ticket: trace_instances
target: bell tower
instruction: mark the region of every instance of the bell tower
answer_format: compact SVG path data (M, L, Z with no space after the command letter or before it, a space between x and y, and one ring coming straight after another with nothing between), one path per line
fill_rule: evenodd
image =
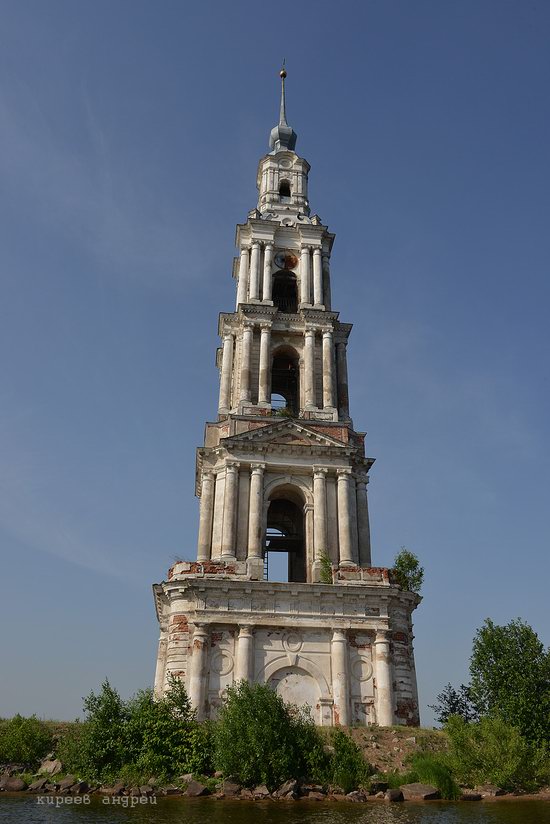
M366 457L363 433L355 431L349 411L347 353L351 324L341 322L332 307L330 258L335 237L316 214L311 215L308 194L309 164L295 152L297 136L286 120L285 72L282 68L279 123L270 131L269 152L260 160L257 173L258 205L237 228L233 276L236 281L236 310L220 314L217 361L220 377L217 420L206 424L204 447L197 449L196 494L201 499L196 560L177 562L154 590L160 633L155 690L162 695L170 672L183 679L199 718L214 717L226 688L239 679L269 683L290 702L310 705L317 724L419 724L411 615L420 598L399 588L386 568L372 567L367 488L373 458Z

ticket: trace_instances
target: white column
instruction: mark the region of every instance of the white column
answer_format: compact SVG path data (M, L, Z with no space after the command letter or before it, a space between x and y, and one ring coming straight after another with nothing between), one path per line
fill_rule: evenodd
M322 351L323 359L323 407L326 409L334 409L335 405L334 400L334 361L333 338L332 330L324 330L323 335Z
M338 407L342 416L345 418L349 417L348 373L347 372L347 361L346 342L341 341L336 344L337 356L337 379Z
M263 279L263 286L262 299L264 302L272 300L272 273L273 243L267 241L265 244L264 256Z
M253 324L245 324L242 334L241 363L240 401L251 401L251 355L253 335Z
M249 265L250 254L248 246L241 249L240 258L238 279L237 298L237 311L240 303L247 303L248 289Z
M223 340L222 359L219 402L218 412L221 414L228 414L231 402L231 384L233 361L233 334L230 332L225 332Z
M323 294L324 298L323 302L327 311L331 311L331 295L330 272L330 259L328 255L323 255L322 259L323 277Z
M251 626L247 625L243 625L239 627L239 633L237 641L237 652L235 670L235 681L246 680L244 681L253 682L253 665L254 639Z
M265 465L257 463L251 465L250 497L249 508L248 552L248 557L259 558L262 556L262 520L263 498L263 480Z
M234 560L235 556L236 524L236 520L238 493L239 463L227 463L226 468L223 520L222 530L221 560Z
M339 563L345 566L353 566L354 562L352 550L351 516L349 486L351 478L351 470L347 468L338 470L338 521L339 543Z
M305 399L305 409L313 409L316 407L315 398L315 331L310 329L306 329L305 334L304 367Z
M357 506L356 483L356 479L353 473L351 473L349 481L349 493L350 515L351 550L353 561L355 565L359 565L358 536Z
M376 691L377 697L376 708L377 716L376 721L379 726L390 726L394 723L393 700L393 682L391 658L390 638L390 634L389 630L383 629L378 629L376 635L374 644L375 650L375 663Z
M368 475L359 475L357 479L357 513L359 544L359 565L362 567L371 567L371 552L370 529L368 507L367 491Z
M206 665L208 646L208 630L205 624L195 624L192 643L192 649L190 665L189 688L189 697L192 708L196 710L197 716L197 720L202 721L205 715L205 697Z
M215 480L214 473L210 471L204 471L202 477L202 483L200 503L200 514L198 540L198 547L197 560L200 561L210 560L212 529Z
M250 302L259 300L260 272L260 243L257 241L253 241L251 248L250 279L249 298Z
M301 251L300 277L301 289L301 304L310 304L310 246L302 246Z
M259 382L258 403L261 405L270 405L270 359L271 324L267 323L260 323L261 330L260 347L259 374Z
M323 285L322 262L322 251L320 247L313 247L313 284L314 298L313 302L316 307L321 307L323 304Z
M159 698L163 697L165 679L166 667L167 643L166 630L162 628L159 640L156 666L155 670L154 691L155 698Z
M348 645L346 635L343 630L335 629L332 636L331 647L332 686L334 705L334 723L347 727L350 723L349 696L348 651Z
M313 467L314 487L314 556L316 561L320 560L322 554L328 553L327 540L327 515L326 492L326 480L327 468Z

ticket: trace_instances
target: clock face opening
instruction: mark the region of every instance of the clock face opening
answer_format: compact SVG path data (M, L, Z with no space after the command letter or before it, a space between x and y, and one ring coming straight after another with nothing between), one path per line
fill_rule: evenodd
M280 269L285 269L290 270L295 268L298 264L298 260L297 256L293 253L287 250L288 251L282 251L277 253L274 260L276 266Z

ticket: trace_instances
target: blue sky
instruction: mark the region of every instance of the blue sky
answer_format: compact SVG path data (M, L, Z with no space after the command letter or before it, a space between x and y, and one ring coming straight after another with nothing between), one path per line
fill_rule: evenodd
M152 682L158 637L150 584L161 579L174 558L195 553L198 507L194 494L194 453L217 403L217 313L234 307L234 227L256 203L255 173L278 113L278 68L283 55L288 60L288 119L298 134L297 150L309 160L311 206L337 235L333 256L333 304L354 327L349 354L351 405L356 428L367 431L368 453L377 458L369 487L375 564L389 565L401 544L417 553L426 569L424 601L415 615L416 653L424 723L431 723L427 706L446 682L465 680L473 633L488 615L499 623L521 615L548 645L549 512L549 156L550 6L546 3L438 1L257 3L3 0L0 6L0 283L0 542L2 583L0 716L20 712L60 718L76 717L83 697L106 676L126 695Z

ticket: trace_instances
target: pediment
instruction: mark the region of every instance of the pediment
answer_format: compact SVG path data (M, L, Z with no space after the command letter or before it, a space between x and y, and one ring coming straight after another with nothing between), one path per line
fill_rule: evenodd
M322 446L345 449L347 445L338 440L294 420L285 420L259 427L243 433L222 439L225 444L244 445L250 444L263 445L272 445L314 447Z

